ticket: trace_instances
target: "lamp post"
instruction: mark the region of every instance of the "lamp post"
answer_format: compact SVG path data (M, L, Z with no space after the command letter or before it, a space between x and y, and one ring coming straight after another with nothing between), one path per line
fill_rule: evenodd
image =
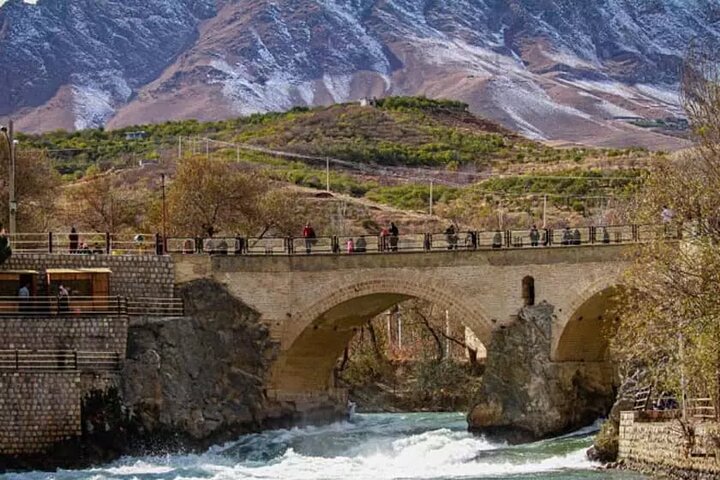
M161 175L162 200L162 227L163 249L163 253L167 252L166 222L166 204L165 181L165 174L164 171Z
M14 127L12 119L10 120L7 127L0 127L0 132L2 132L7 143L8 149L9 177L8 185L9 195L9 218L8 233L11 235L16 233L16 222L17 204L15 196L15 167L16 163L15 152Z

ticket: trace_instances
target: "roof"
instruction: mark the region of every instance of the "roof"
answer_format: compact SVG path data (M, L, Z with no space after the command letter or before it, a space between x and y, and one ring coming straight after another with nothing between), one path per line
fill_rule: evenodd
M70 268L58 268L54 269L46 269L46 273L51 274L73 274L84 273L111 274L112 270L108 268L78 268L74 269Z

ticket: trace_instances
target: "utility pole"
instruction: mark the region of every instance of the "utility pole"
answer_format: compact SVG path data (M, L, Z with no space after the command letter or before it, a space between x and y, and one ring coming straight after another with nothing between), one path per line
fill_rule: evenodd
M239 163L241 159L240 158L240 147L238 146L236 146L236 161Z
M430 181L429 209L429 213L431 217L433 214L433 191L434 181L432 178Z
M326 157L326 191L330 193L330 161L329 157Z
M178 160L181 160L182 158L182 136L179 136L178 141Z
M543 202L543 229L547 228L547 195L544 195Z
M165 174L164 171L161 175L162 200L162 226L163 248L163 253L167 252L166 222L166 203L165 180Z
M14 125L12 120L10 120L7 127L3 127L0 129L4 135L8 148L8 173L9 177L8 186L9 202L8 233L11 235L16 233L16 222L17 204L15 194L15 167L16 161L15 154Z
M10 156L10 167L9 190L9 222L10 234L17 234L16 221L17 205L15 193L16 160L15 153L16 148L14 138L14 125L12 120L9 120L8 137Z
M445 348L446 352L445 356L447 360L450 360L450 340L449 342L450 334L450 333L449 311L445 309Z
M210 151L209 142L209 138L206 138L206 152L207 158L209 161L210 157Z

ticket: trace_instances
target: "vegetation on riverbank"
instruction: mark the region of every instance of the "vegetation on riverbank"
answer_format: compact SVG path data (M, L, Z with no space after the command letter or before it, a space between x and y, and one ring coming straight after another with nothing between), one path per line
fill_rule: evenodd
M372 320L369 324L360 328L346 349L336 368L337 384L349 389L350 399L356 403L360 411L468 411L480 385L484 366L484 348L466 329L430 303L418 300L411 300L401 304L395 309Z

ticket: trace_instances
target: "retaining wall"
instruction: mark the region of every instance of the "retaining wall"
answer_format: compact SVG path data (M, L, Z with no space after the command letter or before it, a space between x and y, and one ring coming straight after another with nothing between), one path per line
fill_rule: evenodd
M677 421L650 422L640 421L636 412L622 412L621 417L619 437L619 460L633 467L645 470L669 473L677 478L720 479L720 426L716 422L692 423L694 436L685 434L681 422Z
M62 317L47 318L8 318L0 317L0 350L75 350L89 352L111 352L118 353L122 359L126 356L128 321L126 316L114 317Z
M24 455L43 452L58 442L73 438L81 434L81 383L80 374L76 372L26 373L0 373L0 449L0 455Z

